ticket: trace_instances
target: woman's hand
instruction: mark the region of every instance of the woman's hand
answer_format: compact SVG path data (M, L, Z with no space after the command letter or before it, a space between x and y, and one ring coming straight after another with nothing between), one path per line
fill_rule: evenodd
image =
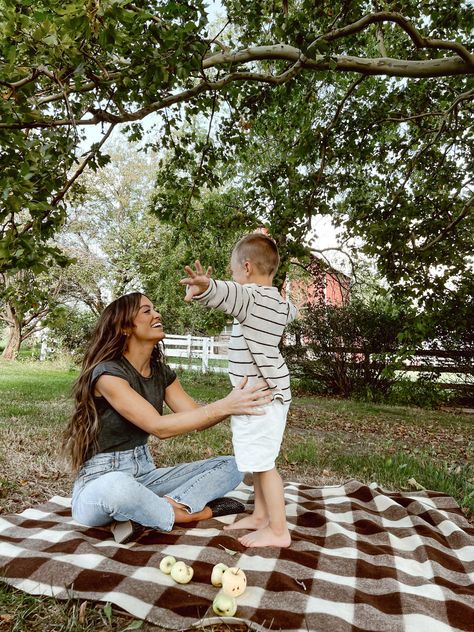
M222 421L230 415L246 414L253 415L263 414L261 407L269 403L272 398L267 383L263 380L246 389L247 377L224 398L203 406L198 406L177 384L172 388L168 387L164 398L175 408L177 412L162 416L155 407L134 390L130 386L124 379L115 376L103 375L96 381L98 391L118 413L148 433L163 439L174 437L193 431L206 429Z
M221 402L226 406L226 415L237 415L241 414L254 415L261 415L265 413L261 408L272 401L272 395L266 382L262 379L250 387L246 387L248 378L244 377L238 386L233 389Z

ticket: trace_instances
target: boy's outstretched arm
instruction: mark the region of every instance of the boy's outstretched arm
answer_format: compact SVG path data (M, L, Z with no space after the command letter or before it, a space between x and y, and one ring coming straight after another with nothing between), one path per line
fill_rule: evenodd
M212 272L212 268L210 265L205 273L199 260L195 260L195 271L189 266L185 266L185 270L189 276L180 280L180 284L188 286L184 301L192 301L193 297L201 294L208 289L210 281L210 276Z

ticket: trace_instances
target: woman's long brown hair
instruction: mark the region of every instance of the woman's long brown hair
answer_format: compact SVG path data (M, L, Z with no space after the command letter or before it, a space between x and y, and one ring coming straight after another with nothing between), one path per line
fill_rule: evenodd
M73 387L73 394L75 405L74 412L65 431L63 441L63 450L69 458L73 469L77 471L96 446L99 424L91 383L92 370L101 362L120 358L125 350L127 339L127 334L133 330L133 322L139 310L142 294L138 292L133 292L120 297L108 305L102 313L89 341L82 363L81 372ZM161 352L158 343L152 352L152 363L161 360Z

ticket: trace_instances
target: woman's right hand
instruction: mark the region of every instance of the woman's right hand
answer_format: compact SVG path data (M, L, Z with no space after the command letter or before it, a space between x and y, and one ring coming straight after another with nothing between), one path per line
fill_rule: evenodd
M221 402L225 405L227 415L261 415L265 413L261 408L272 401L272 395L265 380L260 380L252 386L246 387L248 378L244 377L238 386L233 389Z

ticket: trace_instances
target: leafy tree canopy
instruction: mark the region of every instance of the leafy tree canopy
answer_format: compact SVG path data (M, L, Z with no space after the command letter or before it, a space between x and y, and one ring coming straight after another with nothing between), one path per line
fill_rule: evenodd
M196 257L204 255L219 275L225 276L232 244L236 237L236 228L221 233L202 221L202 209L197 205L189 215L189 224L196 230L189 234L159 220L148 208L157 166L155 156L138 151L137 146L112 141L110 149L111 162L94 172L83 175L81 192L72 201L67 224L61 236L62 245L78 260L68 268L68 296L79 300L95 313L102 311L106 295L110 299L131 291L144 291L162 314L166 332L175 334L190 333L198 335L221 332L227 318L221 313L184 302L184 289L178 282L184 275L184 266L193 262ZM203 195L203 205L212 203Z
M67 195L88 165L95 170L109 160L102 149L115 126L124 123L130 139L142 139L142 120L154 112L159 116L153 146L168 149L176 162L168 173L186 182L185 193L166 204L157 197L155 208L186 228L198 212L209 224L222 219L223 209L238 209L237 222L246 227L264 220L278 238L285 255L296 253L315 213L332 214L350 237L362 237L366 251L377 259L380 271L409 298L429 307L448 288L453 307L469 301L470 275L466 253L472 238L472 111L474 60L472 49L473 9L470 1L366 0L295 0L291 2L223 0L226 17L219 29L210 25L204 2L129 0L0 0L2 20L0 27L0 271L41 270L51 256L66 262L50 239L64 222ZM97 126L103 137L81 156L78 151L85 127ZM177 132L186 122L192 131L196 116L211 120L207 135ZM205 205L198 202L203 190L207 196Z

